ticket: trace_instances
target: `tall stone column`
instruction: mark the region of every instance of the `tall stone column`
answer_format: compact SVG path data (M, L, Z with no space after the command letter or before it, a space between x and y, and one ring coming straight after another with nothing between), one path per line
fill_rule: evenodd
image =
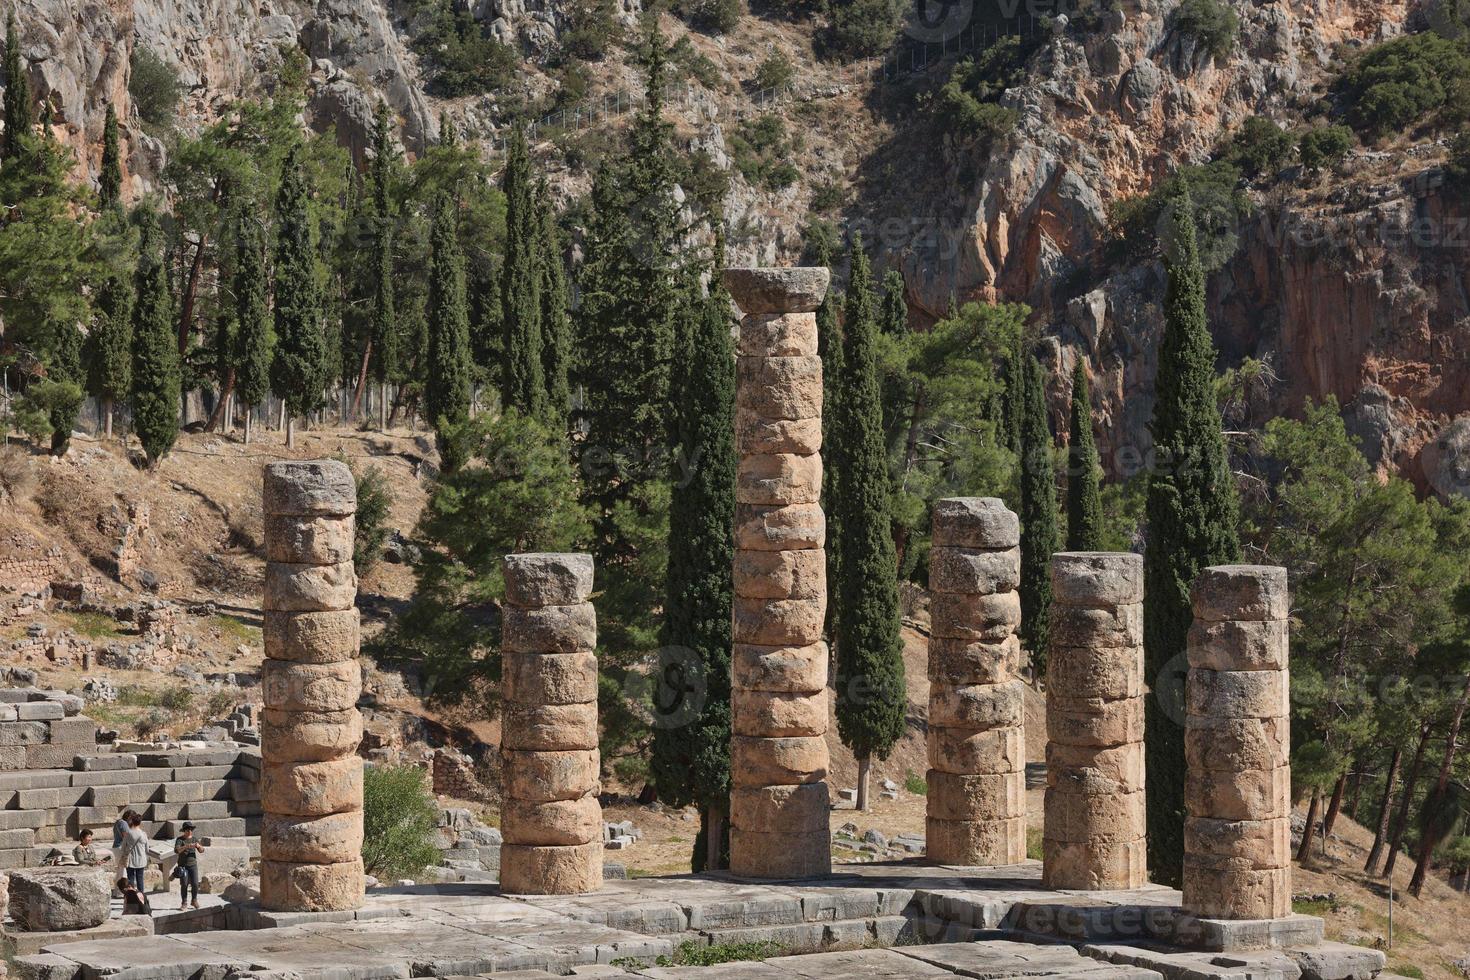
M265 468L263 498L266 557L264 620L263 712L261 718L262 759L261 902L274 911L339 911L359 908L363 898L363 763L356 753L362 734L362 719L356 707L361 690L358 613L355 607L357 582L353 562L355 480L345 464L335 460L272 463Z
M933 545L930 556L931 630L928 653L929 701L926 818L926 855L930 862L949 865L992 866L1020 863L1026 856L1026 808L1023 682L1018 677L1022 650L1016 631L1021 619L1018 591L1020 562L1018 517L997 498L948 498L935 503L932 518Z
M1142 731L1144 680L1142 632L1143 566L1141 555L1122 553L1058 553L1051 560L1053 603L1047 671L1048 714L1047 787L1044 807L1043 882L1059 889L1130 889L1146 884L1146 817Z
M595 611L589 600L594 577L593 558L584 554L518 554L505 557L506 604L503 621L503 698L502 749L504 794L500 878L502 892L509 894L575 894L595 891L603 885L602 817L600 808Z
M1232 565L1207 568L1195 581L1192 594L1194 621L1188 637L1185 737L1187 768L1185 791L1186 811L1183 892L1185 909L1204 919L1274 919L1291 915L1288 629L1289 599L1286 569L1279 567Z
M739 330L736 408L737 471L735 527L732 706L732 771L730 869L736 875L771 878L804 877L830 872L828 763L828 652L821 638L826 609L825 520L819 500L822 481L821 444L822 370L818 354L815 310L827 291L827 269L743 269L726 271L725 282L744 315Z

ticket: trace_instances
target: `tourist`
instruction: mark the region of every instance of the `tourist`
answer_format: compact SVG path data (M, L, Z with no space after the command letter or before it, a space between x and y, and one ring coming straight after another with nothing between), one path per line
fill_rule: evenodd
M113 826L114 835L112 847L114 851L121 848L128 831L130 817L134 817L134 811L129 808L124 808Z
M124 839L123 848L123 861L127 878L141 894L145 889L144 874L150 859L148 847L149 839L141 827L142 820L136 812L129 814L128 822L129 827Z
M151 907L146 896L126 878L117 880L117 888L123 899L122 915L146 915L151 914Z
M192 908L199 909L198 894L199 879L198 870L198 856L204 849L204 845L192 839L195 825L185 821L175 842L175 852L177 859L175 874L180 880L181 890L181 910L189 900L192 888Z
M76 864L89 867L108 864L112 856L101 851L93 844L94 834L91 829L83 829L79 835L77 844L74 848L72 854Z

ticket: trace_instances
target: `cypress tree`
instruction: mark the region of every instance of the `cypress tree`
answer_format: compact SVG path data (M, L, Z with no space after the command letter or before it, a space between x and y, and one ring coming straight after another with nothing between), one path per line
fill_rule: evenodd
M273 346L270 316L265 235L261 222L243 208L237 224L232 280L234 330L232 360L235 371L235 395L246 408L245 441L249 443L252 427L253 408L263 401L269 392Z
M16 17L13 9L7 13L6 38L4 113L4 159L13 159L22 153L22 138L31 135L35 122L28 76L22 60Z
M882 305L879 318L881 332L885 337L901 339L908 335L908 315L903 276L896 268L889 268L884 276ZM886 375L882 381L882 406L884 431L887 442L893 444L908 419L912 405L913 386L902 376Z
M502 184L506 202L506 241L502 271L501 291L505 357L502 375L502 403L505 408L513 407L528 415L539 416L545 412L546 394L542 362L541 311L541 262L538 245L541 225L535 213L535 197L531 177L529 156L524 133L517 127L512 134Z
M99 290L96 321L88 339L87 361L88 371L88 393L98 398L106 435L112 436L114 408L117 400L127 398L131 387L134 293L132 280L127 275L117 274L107 277Z
M393 238L393 204L391 194L392 173L397 158L391 139L391 122L386 104L379 101L374 120L374 154L370 172L373 225L372 252L372 321L370 338L373 354L370 360L373 376L380 386L380 424L386 429L387 411L387 384L399 368L400 354L394 281Z
M818 335L818 352L821 359L824 377L822 415L823 486L821 496L827 512L826 565L827 581L834 584L840 582L840 569L842 541L839 518L833 505L838 497L837 475L842 471L842 461L838 415L840 408L840 384L843 359L843 342L837 304L834 273L832 282L816 312ZM828 602L824 630L829 638L835 637L839 603L834 600ZM830 249L824 240L819 240L816 246L815 263L831 271L832 257Z
M1069 435L1067 501L1068 514L1067 547L1068 551L1095 551L1101 549L1103 516L1100 492L1101 467L1092 426L1090 391L1085 361L1079 357L1073 376Z
M571 329L568 307L567 278L563 262L564 244L546 182L542 180L538 183L537 208L541 218L540 277L542 363L548 418L552 421L554 431L565 431L570 402L569 382Z
M181 390L181 374L171 294L169 288L167 263L159 253L159 233L154 215L145 215L135 287L132 378L133 427L141 442L150 468L155 468L173 445L178 433Z
M1005 387L1003 396L1004 432L1005 445L1013 454L1020 456L1022 452L1021 432L1025 409L1025 396L1026 384L1025 363L1027 356L1024 351L1024 335L1018 335L1013 349L1008 352L1005 363Z
M103 149L99 179L99 200L104 207L118 205L121 200L121 185L122 179L119 130L115 107L109 102L106 112L103 139Z
M291 148L284 167L276 207L277 236L274 265L275 283L274 328L276 345L271 367L271 384L277 395L285 401L287 414L287 445L294 446L294 417L306 415L320 406L326 381L327 352L309 206L310 191L300 145Z
M1215 354L1205 317L1205 279L1199 258L1192 204L1186 191L1170 202L1171 234L1166 251L1168 276L1165 304L1165 331L1160 352L1152 430L1157 460L1150 477L1146 507L1148 528L1145 556L1144 664L1152 691L1146 702L1145 747L1148 773L1148 833L1149 869L1154 882L1177 886L1182 874L1185 760L1181 727L1185 640L1192 621L1190 587L1203 567L1239 560L1238 499L1228 461L1215 389Z
M734 440L735 359L731 337L730 302L715 267L707 297L701 297L698 276L689 274L678 355L674 359L676 375L674 417L675 467L669 519L667 595L656 692L652 771L661 802L674 807L695 804L700 808L704 847L695 852L696 871L722 868L730 785L732 572L736 463Z
M1043 675L1047 648L1051 599L1050 560L1059 547L1058 507L1053 456L1053 441L1048 422L1043 368L1035 357L1026 354L1020 367L1023 378L1020 472L1021 574L1019 588L1022 607L1021 637L1030 653L1037 675Z
M872 755L885 758L903 731L906 699L895 551L888 518L889 479L882 425L881 391L877 360L877 314L868 259L859 236L854 241L844 316L844 354L839 385L842 391L839 424L842 464L835 507L844 539L838 587L836 714L840 738L859 762L858 809L866 809Z
M428 311L429 330L424 398L426 414L434 427L443 467L449 471L456 470L463 461L455 431L468 420L471 395L471 369L465 269L459 246L456 206L448 195L440 193L433 204Z

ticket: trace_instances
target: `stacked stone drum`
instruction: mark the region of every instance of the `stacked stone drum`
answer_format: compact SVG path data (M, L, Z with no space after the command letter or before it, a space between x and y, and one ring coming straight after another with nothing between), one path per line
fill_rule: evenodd
M937 501L932 514L933 546L930 557L931 621L928 662L930 684L926 818L926 852L930 862L949 865L990 866L1020 863L1026 857L1026 804L1023 682L1018 677L1022 650L1016 632L1021 617L1018 591L1020 561L1018 517L996 498L954 498Z
M1195 582L1192 596L1194 620L1188 639L1185 742L1187 760L1185 846L1183 877L1184 907L1204 919L1273 919L1291 915L1288 630L1289 601L1287 575L1284 568L1260 566L1219 566L1206 569Z
M827 269L729 269L724 280L744 315L739 332L736 405L737 469L733 612L731 872L747 877L782 878L818 875L830 872L828 757L825 736L828 725L828 653L821 639L826 609L825 520L819 500L822 481L821 444L822 375L815 312L829 285Z
M584 554L518 554L505 557L506 604L503 622L503 717L502 752L504 793L500 879L502 892L514 894L579 894L602 887L602 815L597 796L599 788L596 634L595 610L589 601L594 573L592 557Z
M1064 889L1131 889L1146 884L1146 816L1142 730L1144 683L1142 632L1143 569L1141 555L1122 553L1058 553L1051 562L1053 601L1047 672L1047 787L1044 806L1043 881L1048 887Z
M267 565L265 577L262 748L261 903L274 911L343 911L362 905L363 763L357 755L363 724L356 706L361 690L356 580L353 559L355 480L344 463L320 460L269 464L265 469L263 503Z

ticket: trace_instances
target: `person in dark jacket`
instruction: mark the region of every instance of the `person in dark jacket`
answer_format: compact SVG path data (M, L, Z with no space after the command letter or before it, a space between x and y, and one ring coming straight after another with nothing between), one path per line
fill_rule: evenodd
M177 866L175 874L179 877L181 885L181 909L189 902L192 889L192 908L199 909L198 894L199 879L198 864L198 856L204 849L204 845L193 838L195 824L186 821L180 828L180 833L175 842L175 853L177 860Z

